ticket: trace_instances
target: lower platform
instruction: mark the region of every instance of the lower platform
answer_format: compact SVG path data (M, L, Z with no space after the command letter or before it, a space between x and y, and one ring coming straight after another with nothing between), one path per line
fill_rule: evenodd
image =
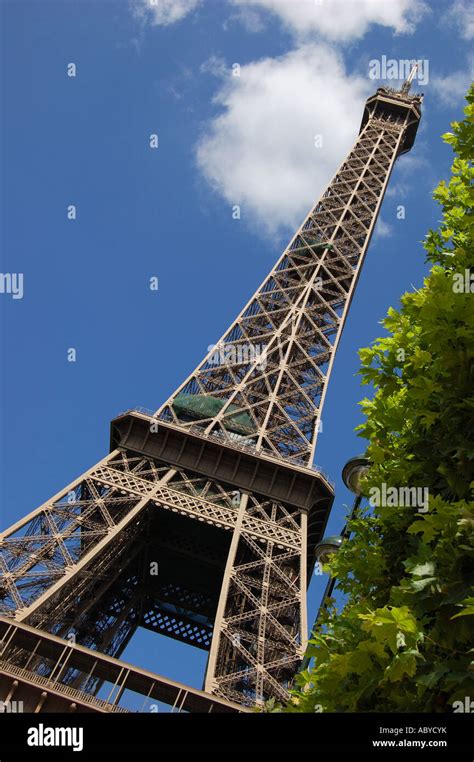
M14 711L54 713L61 712L126 713L137 711L149 713L158 712L246 712L250 709L137 667L91 649L70 642L54 635L4 617L0 617L0 711ZM91 680L99 681L102 699L74 687L74 683L83 683L84 676L89 676ZM131 703L139 708L127 708Z

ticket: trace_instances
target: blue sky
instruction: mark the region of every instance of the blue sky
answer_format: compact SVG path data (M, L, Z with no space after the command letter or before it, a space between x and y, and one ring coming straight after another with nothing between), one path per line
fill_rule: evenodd
M320 194L357 135L365 98L382 83L368 78L370 60L423 58L429 62L429 82L413 89L425 92L422 124L413 151L398 161L361 277L330 382L315 461L336 481L336 497L328 533L339 533L351 496L339 480L343 464L364 447L353 428L362 421L358 403L366 392L359 384L357 351L382 333L379 322L404 291L421 285L426 268L420 241L440 217L430 191L449 171L452 150L439 139L454 118L462 118L463 97L472 67L473 14L461 0L372 2L368 0L323 1L281 0L157 0L153 8L144 2L76 0L49 2L5 1L2 6L3 66L2 273L24 273L23 299L0 293L2 457L1 514L2 529L41 503L107 453L110 420L125 409L139 405L155 409L191 371L240 310L284 248L292 232ZM127 659L200 687L206 655L147 633L132 642L126 654ZM309 589L309 618L312 622L324 582L315 578ZM69 204L77 205L77 220L66 219ZM149 135L158 133L159 149L150 148ZM231 218L234 204L241 205L241 220ZM67 362L68 348L76 349L77 362ZM148 288L152 276L159 277L159 291ZM396 219L398 205L405 205L406 219ZM76 63L76 77L67 77L67 65ZM323 149L314 147L314 134L323 136ZM234 63L240 64L240 78L231 75Z

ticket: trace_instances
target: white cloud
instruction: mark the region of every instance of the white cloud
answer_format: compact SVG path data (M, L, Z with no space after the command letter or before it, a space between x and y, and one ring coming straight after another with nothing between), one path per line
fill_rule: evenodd
M393 227L383 219L381 215L379 215L374 229L373 238L374 242L380 239L391 237L393 234Z
M314 39L315 33L331 40L345 41L362 37L372 23L390 27L397 33L411 33L422 16L429 9L423 0L231 0L233 4L239 7L241 17L250 29L254 27L259 28L255 21L255 13L261 10L260 19L265 11L275 14L289 31L301 39Z
M228 68L225 59L221 56L213 55L203 63L200 67L200 73L208 73L214 76L221 78L225 77L228 72Z
M202 0L132 0L132 7L135 15L140 18L149 21L154 25L168 26L181 20L199 5Z
M431 76L430 89L431 93L437 96L438 102L447 107L455 107L464 101L466 94L473 79L474 69L474 57L470 57L465 70L460 70L444 76Z
M411 191L411 187L407 183L401 182L392 182L387 186L386 193L386 197L400 200L406 198Z
M241 77L234 77L228 71L215 100L223 111L210 122L197 148L198 166L210 184L231 206L240 204L242 218L263 228L263 232L272 234L300 223L304 215L323 190L355 139L362 116L364 100L371 91L371 85L366 78L347 75L341 57L331 47L321 44L303 46L279 58L266 58L241 67ZM315 135L322 135L323 147L315 147Z
M346 74L343 61L337 50L320 40L345 42L362 37L372 24L388 27L395 33L410 33L427 8L423 0L229 0L229 6L237 10L248 30L257 31L263 29L272 13L295 38L297 48L278 58L266 58L241 66L241 77L234 77L225 61L215 55L202 65L201 73L210 73L220 80L220 87L214 100L221 112L206 125L206 130L196 148L197 165L209 183L231 206L240 205L243 219L258 226L263 233L274 234L297 225L325 187L353 142L362 116L363 104L373 85L366 77ZM178 22L200 5L203 0L130 0L135 13L143 23L167 26ZM322 135L323 146L315 147L315 135Z
M462 38L469 40L474 39L474 6L470 0L456 0L455 1L448 11L447 16L448 21L454 22L460 33Z
M256 10L246 5L244 8L238 9L237 13L231 15L228 20L224 24L224 28L226 31L229 27L230 22L237 21L243 24L247 31L253 33L257 33L263 31L265 27L264 19L258 9Z

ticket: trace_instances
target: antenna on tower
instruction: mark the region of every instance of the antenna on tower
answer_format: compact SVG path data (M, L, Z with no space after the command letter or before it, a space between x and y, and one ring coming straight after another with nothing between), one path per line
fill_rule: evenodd
M414 62L414 63L407 78L403 84L400 91L403 94L407 95L410 91L411 85L419 66L418 62Z

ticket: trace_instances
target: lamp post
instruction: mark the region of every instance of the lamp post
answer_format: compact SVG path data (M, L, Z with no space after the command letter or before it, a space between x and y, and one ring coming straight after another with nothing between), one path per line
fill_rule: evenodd
M360 481L370 466L370 461L363 455L359 455L348 460L345 465L342 472L342 478L346 487L355 494L355 499L348 519L339 536L335 535L328 536L319 542L316 547L316 561L323 563L327 561L330 556L340 548L346 538L350 536L349 524L356 515L360 505L362 497L360 486ZM332 594L336 581L336 577L330 577L327 584L313 625L312 632L316 632L320 625L320 619L323 612L327 607L327 603ZM310 657L305 655L302 662L301 670L305 670L309 665Z

